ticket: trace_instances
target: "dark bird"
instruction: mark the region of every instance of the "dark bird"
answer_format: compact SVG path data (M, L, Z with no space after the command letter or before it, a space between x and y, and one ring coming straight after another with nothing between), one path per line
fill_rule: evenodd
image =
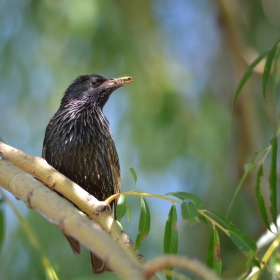
M103 112L103 108L112 92L123 85L133 82L132 77L125 77L109 79L103 77L99 75L84 75L77 78L67 89L63 97L59 108L50 121L46 129L43 145L42 156L50 165L80 186L99 200L103 201L110 196L121 191L120 169L118 156L112 134L109 128L109 123ZM93 273L100 274L107 270L106 264L95 256L93 252L90 252ZM70 236L66 236L75 254L80 254L81 250L79 242ZM116 205L113 201L114 214L116 220Z

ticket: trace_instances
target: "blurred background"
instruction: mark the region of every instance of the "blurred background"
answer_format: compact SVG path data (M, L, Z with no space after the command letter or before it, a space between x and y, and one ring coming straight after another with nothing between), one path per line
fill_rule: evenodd
M280 2L276 0L225 1L219 0L186 0L98 1L90 0L34 1L0 0L0 138L6 143L35 156L41 156L42 142L47 124L58 108L63 92L78 75L96 73L108 77L134 76L135 82L114 92L104 109L106 115L110 122L121 164L123 191L134 189L134 181L128 169L133 166L138 176L136 187L138 191L159 194L175 191L193 192L203 199L205 208L225 214L242 173L244 164L250 160L256 152L267 146L273 134L274 117L270 100L264 103L261 96L261 84L262 64L258 67L232 110L233 97L242 76L251 62L260 54L270 49L280 37ZM80 257L74 255L59 230L34 211L28 209L25 204L8 195L35 232L60 279L116 279L115 274L109 273L94 278L91 272L88 252L84 249ZM30 243L10 207L5 203L5 241L0 252L0 267L1 279L47 279L41 261L40 254ZM260 218L254 195L254 177L247 179L235 202L229 218L243 231L256 240L266 228ZM147 199L151 209L152 221L151 232L140 248L146 260L163 254L163 234L166 220L171 204L155 199ZM204 262L211 230L203 223L192 227L183 222L178 207L179 227L179 253L197 258ZM234 279L245 270L246 259L221 232L221 256L223 263L223 278ZM127 197L131 210L131 221L122 220L125 230L134 242L137 234L140 204L139 198ZM266 187L262 191L266 197Z

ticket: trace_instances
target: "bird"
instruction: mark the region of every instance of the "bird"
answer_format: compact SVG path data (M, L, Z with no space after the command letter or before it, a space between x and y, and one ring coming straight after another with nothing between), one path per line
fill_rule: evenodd
M59 108L47 125L43 142L42 157L54 168L84 189L89 193L99 200L103 201L110 196L121 192L121 186L120 167L119 160L113 137L109 127L109 123L103 112L103 108L113 91L120 87L133 82L133 77L108 78L95 74L78 76L66 90L61 100ZM93 252L90 252L92 270L96 274L101 274L107 270L111 271L104 261L100 260ZM65 235L73 251L76 255L80 254L81 250L79 242L72 237ZM114 200L111 205L114 210L114 217L116 220L116 203Z

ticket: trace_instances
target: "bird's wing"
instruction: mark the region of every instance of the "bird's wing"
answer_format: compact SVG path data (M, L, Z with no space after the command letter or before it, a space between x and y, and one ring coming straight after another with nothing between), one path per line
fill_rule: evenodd
M43 143L42 153L42 157L47 160L47 157L49 157L49 152L50 154L51 149L47 147L49 142L50 136L52 135L51 131L52 133L53 126L53 122L54 116L49 122L47 126L45 131L45 135ZM51 163L50 165L52 165Z
M114 194L120 193L121 191L121 187L120 168L119 161L117 152L113 141L112 141L109 148L108 158L110 166L112 179L113 182ZM114 203L114 214L116 220L116 214L117 200L115 200Z

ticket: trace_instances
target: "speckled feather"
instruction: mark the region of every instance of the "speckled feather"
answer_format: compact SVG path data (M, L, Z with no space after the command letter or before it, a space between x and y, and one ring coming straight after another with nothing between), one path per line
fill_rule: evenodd
M102 111L102 109L110 94L109 92L105 95L101 88L89 94L82 96L82 92L76 97L76 91L73 99L72 92L78 90L88 92L87 84L84 86L76 86L77 82L85 83L88 79L82 80L80 76L67 90L63 98L59 109L50 121L46 129L45 137L43 145L43 156L47 162L63 174L100 200L104 200L110 196L121 191L119 160L112 135L109 128L109 123ZM94 77L100 77L101 80L106 79L100 76L95 75L91 76L87 76L89 81ZM106 100L101 101L97 98L99 94L104 95Z
M110 95L114 90L123 85L131 82L131 77L119 78L120 82L115 82L119 79L107 79L98 75L86 75L78 77L68 88L61 101L60 107L50 121L46 129L43 147L42 155L50 165L83 188L99 200L104 200L110 196L121 191L120 169L118 156L112 135L109 128L109 123L102 110ZM91 252L91 259L93 272L98 274L103 273L108 267ZM65 235L71 246L75 254L80 254L81 249L79 243L70 236ZM116 206L114 208L115 217L116 219Z

